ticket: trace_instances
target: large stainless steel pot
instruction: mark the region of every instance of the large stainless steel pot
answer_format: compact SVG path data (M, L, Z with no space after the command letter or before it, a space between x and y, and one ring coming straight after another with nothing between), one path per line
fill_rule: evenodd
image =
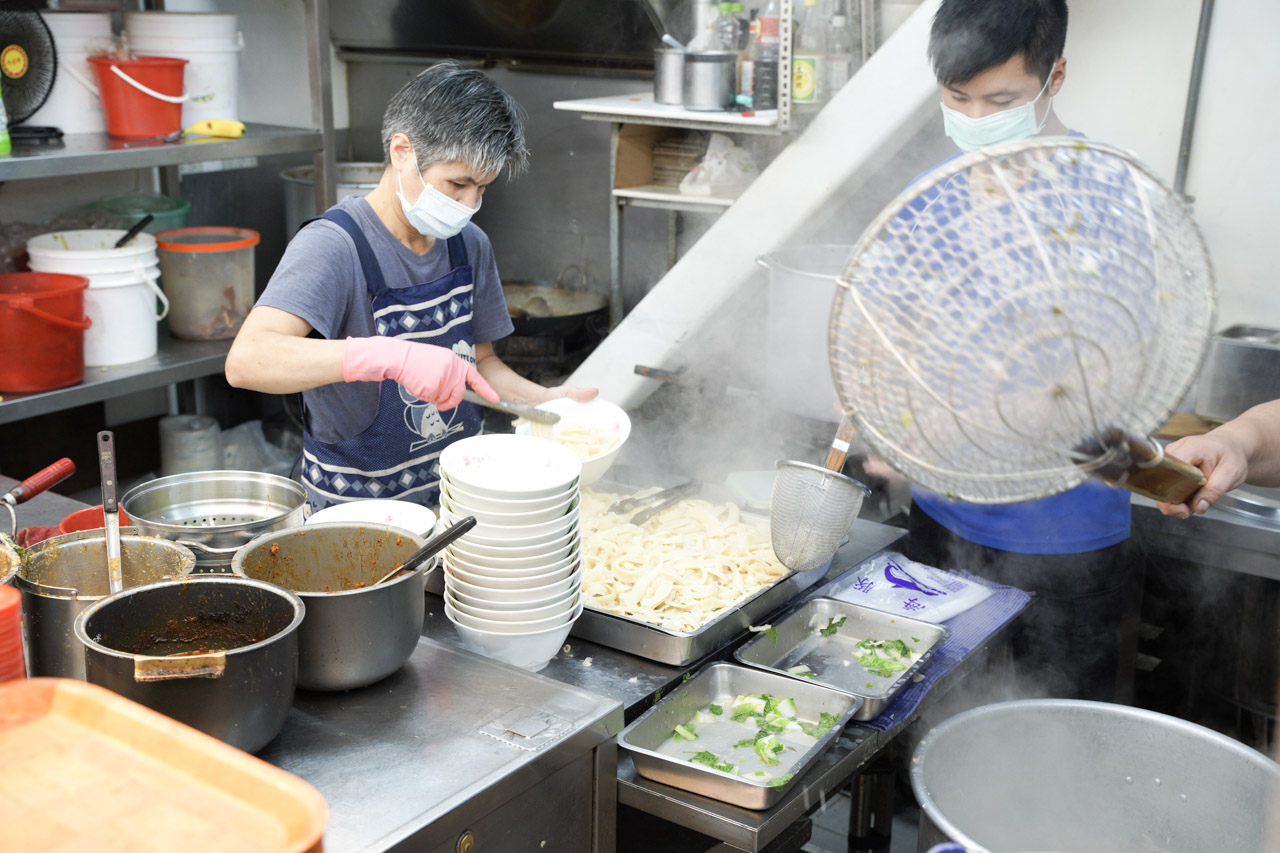
M0 584L10 584L21 566L22 561L17 552L2 539L0 539Z
M291 239L305 221L315 216L314 166L307 165L291 167L282 171L279 175L284 182L284 195L286 238ZM336 164L336 195L335 202L351 196L365 196L377 186L385 169L384 164L377 162L348 162Z
M294 594L269 584L237 577L195 575L119 592L93 604L78 617L73 628L86 650L86 679L251 753L270 742L282 728L295 692L298 654L297 633L306 609Z
M346 690L371 684L397 671L408 659L420 639L425 612L425 577L434 561L379 585L372 585L425 544L426 538L400 528L378 524L324 523L261 535L236 552L231 569L238 575L276 584L296 592L306 605L306 617L299 632L299 687L315 690Z
M192 549L196 556L196 572L229 573L233 556L237 549L262 533L303 524L305 512L305 490L299 483L281 476L257 472L222 470L184 473L156 479L132 488L120 501L121 507L141 533L176 541Z
M911 784L922 811L918 850L924 851L937 842L955 841L972 853L1028 853L1032 851L1087 851L1091 853L1262 851L1270 796L1280 781L1280 766L1239 742L1197 725L1154 712L1104 703L1067 700L1027 700L988 705L957 715L928 733L915 751Z
M29 548L26 563L15 575L13 583L22 592L23 632L29 673L32 677L45 676L85 679L84 648L72 632L76 617L89 606L109 594L105 533L102 528L62 535L44 540ZM127 527L121 530L121 570L124 588L139 587L169 577L189 574L195 566L195 557L188 548L170 541L137 535L136 528Z

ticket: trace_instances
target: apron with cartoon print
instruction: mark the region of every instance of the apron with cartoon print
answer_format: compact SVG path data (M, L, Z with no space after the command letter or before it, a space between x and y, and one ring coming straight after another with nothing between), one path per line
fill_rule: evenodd
M304 405L302 477L312 511L345 501L368 498L395 498L430 506L438 502L439 473L438 458L444 447L463 437L479 434L483 415L477 405L463 402L448 412L440 412L434 404L419 400L392 379L380 382L377 414L372 424L360 434L339 442L325 442L313 437ZM354 242L371 301L376 334L446 347L473 364L476 360L471 328L474 293L474 277L461 234L448 239L446 246L451 271L431 282L394 289L387 287L373 249L353 218L345 211L333 209L320 216L344 228Z

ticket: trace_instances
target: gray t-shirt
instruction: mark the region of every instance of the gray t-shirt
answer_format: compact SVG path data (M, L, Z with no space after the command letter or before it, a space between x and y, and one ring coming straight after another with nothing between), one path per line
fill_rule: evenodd
M304 319L320 336L332 340L375 335L370 297L352 238L336 224L321 220L305 227L292 239L257 304L279 309ZM446 241L438 239L429 252L420 256L398 241L388 230L363 197L349 197L335 205L350 214L365 235L377 257L387 287L394 289L431 282L450 271ZM321 441L334 442L351 438L371 426L377 409L379 383L372 382L338 383L303 392L312 434ZM473 344L488 343L508 335L514 330L504 299L492 248L487 236L474 224L469 224L461 231L475 279L472 322Z

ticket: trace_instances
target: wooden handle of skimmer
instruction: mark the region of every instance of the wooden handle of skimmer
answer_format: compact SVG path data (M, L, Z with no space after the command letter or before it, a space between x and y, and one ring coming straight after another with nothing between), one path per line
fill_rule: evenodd
M841 470L847 457L851 442L857 433L853 423L845 414L841 419L836 436L833 440L824 466L829 470L836 471Z
M1198 468L1165 453L1160 445L1132 435L1124 435L1123 440L1128 447L1129 455L1128 465L1119 472L1107 471L1103 478L1108 482L1159 502L1178 504L1183 503L1205 484L1206 478ZM1120 438L1117 434L1110 438Z

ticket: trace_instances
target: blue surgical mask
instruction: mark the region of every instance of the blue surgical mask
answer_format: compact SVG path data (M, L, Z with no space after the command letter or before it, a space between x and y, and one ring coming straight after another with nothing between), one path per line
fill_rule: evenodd
M461 231L480 207L479 198L474 209L454 200L423 181L419 172L424 189L413 204L408 203L403 193L402 179L397 171L398 190L397 195L407 220L423 236L441 239L449 239ZM416 154L413 159L416 165Z
M1034 136L1044 128L1050 110L1046 109L1043 119L1037 121L1035 105L1047 90L1051 74L1034 100L1025 104L978 118L972 118L941 103L945 133L966 154L979 148L1017 141Z

